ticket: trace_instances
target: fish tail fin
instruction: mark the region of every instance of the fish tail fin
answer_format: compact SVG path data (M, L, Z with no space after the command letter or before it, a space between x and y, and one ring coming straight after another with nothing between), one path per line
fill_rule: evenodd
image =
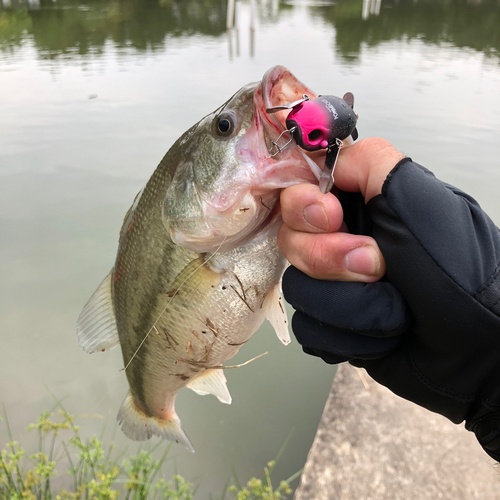
M179 418L173 409L170 415L169 419L162 419L146 415L136 402L133 395L129 391L118 413L117 418L118 422L126 436L135 441L142 441L150 439L153 435L184 445L189 451L194 452L191 442L181 427L181 423Z

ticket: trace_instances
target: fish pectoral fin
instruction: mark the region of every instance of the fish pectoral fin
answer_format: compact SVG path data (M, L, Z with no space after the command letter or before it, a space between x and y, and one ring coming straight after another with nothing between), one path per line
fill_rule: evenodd
M288 345L290 342L290 336L288 326L288 320L284 302L281 290L281 282L274 286L267 296L264 302L263 307L266 313L266 317L273 327L279 339L284 345Z
M80 345L86 352L90 353L107 350L116 347L119 343L112 292L112 282L113 268L82 309L77 322L77 337Z
M179 273L170 287L175 295L190 294L192 293L193 289L196 289L202 294L206 293L211 288L219 284L223 273L217 272L211 269L206 263L207 262L206 257L198 257L187 264Z
M226 384L227 381L222 369L210 369L212 370L207 370L189 382L186 386L198 394L203 395L211 394L217 397L222 403L231 404L232 400Z
M148 416L138 407L133 396L129 391L118 413L117 418L118 422L126 436L135 441L144 441L149 439L154 435L158 436L164 439L184 445L189 451L194 452L194 449L189 439L181 427L181 423L173 407L169 419L162 419Z

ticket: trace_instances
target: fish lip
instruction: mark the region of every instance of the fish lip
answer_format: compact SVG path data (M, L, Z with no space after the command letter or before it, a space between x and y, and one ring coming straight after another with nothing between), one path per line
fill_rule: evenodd
M267 121L275 126L280 133L285 130L285 126L278 118L277 114L269 114L266 110L272 107L271 97L272 89L276 82L276 71L283 75L288 71L284 66L275 66L267 71L261 81L261 91L263 103L263 116Z
M278 104L284 104L280 102L273 101L272 97L273 91L277 84L285 82L294 90L294 95L287 96L286 102L291 102L299 98L304 94L308 94L311 99L317 98L317 94L310 89L296 78L287 68L281 65L277 65L268 70L264 75L261 82L261 90L264 107L264 114L268 122L273 124L280 133L286 130L285 119L289 112L285 111L269 114L266 110Z
M289 112L285 110L275 113L267 114L267 109L279 104L283 104L283 102L275 102L272 98L273 91L276 85L285 82L290 87L295 90L294 95L290 95L286 102L292 102L296 100L304 94L306 94L312 99L319 96L300 81L285 67L281 65L277 65L268 70L263 76L259 91L262 97L262 108L258 107L260 117L275 128L277 136L287 130L285 122ZM311 171L315 177L319 180L321 173L321 168L313 158L313 156L299 147L299 151L304 159L308 164ZM293 137L289 135L290 140L294 146L298 146ZM268 154L272 157L270 150Z

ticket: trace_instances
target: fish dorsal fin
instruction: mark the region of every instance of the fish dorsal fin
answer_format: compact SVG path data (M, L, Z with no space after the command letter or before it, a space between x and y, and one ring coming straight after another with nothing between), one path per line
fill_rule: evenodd
M123 220L122 226L120 230L120 237L123 236L124 232L126 232L126 229L131 221L131 216L135 210L145 189L145 187L143 187L139 192L134 199L133 203L129 209L128 210Z
M231 404L232 400L226 384L226 378L222 369L211 369L204 372L191 381L186 386L198 394L203 395L211 394L217 397L222 403Z
M265 299L263 306L266 312L266 317L273 327L279 339L284 345L288 345L290 342L290 336L288 326L288 320L284 302L281 291L281 282L274 286Z
M79 316L77 323L77 335L80 345L86 352L90 353L112 349L118 345L119 341L114 310L112 291L111 287L112 281L113 270L111 270L107 277L102 282L83 308Z

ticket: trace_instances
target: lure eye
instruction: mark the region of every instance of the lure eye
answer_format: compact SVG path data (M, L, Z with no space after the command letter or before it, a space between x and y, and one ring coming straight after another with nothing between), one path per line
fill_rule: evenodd
M222 137L226 137L230 136L234 132L235 126L235 118L232 112L225 112L217 117L215 125L215 130L216 134Z

